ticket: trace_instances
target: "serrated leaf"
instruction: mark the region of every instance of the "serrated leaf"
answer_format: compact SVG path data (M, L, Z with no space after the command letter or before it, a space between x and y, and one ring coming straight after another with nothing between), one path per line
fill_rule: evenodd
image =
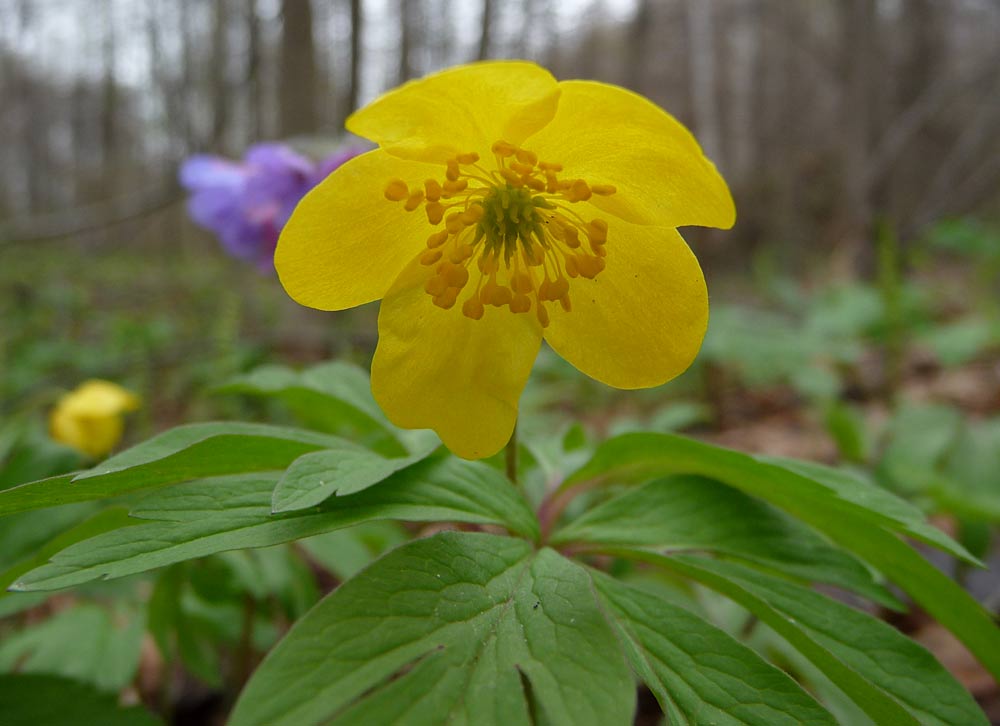
M655 694L665 712L674 714L670 724L708 726L800 726L808 724L835 724L832 716L787 675L761 659L755 652L691 612L666 602L653 595L592 570L593 583L615 624L634 669Z
M95 579L120 577L223 551L278 544L372 520L395 519L410 521L457 521L499 525L530 538L538 537L538 521L514 487L498 472L482 464L445 457L426 460L395 474L380 485L349 496L332 498L313 510L272 515L270 508L271 491L280 474L224 477L187 483L153 493L134 509L131 516L156 521L111 532L74 545L54 556L49 564L25 574L13 587L19 590L52 589L73 586Z
M619 483L640 482L670 474L694 473L715 479L767 501L803 520L869 563L902 588L940 622L952 631L994 676L1000 679L1000 631L979 603L897 537L897 532L921 539L967 561L979 563L959 545L925 521L917 509L880 488L869 485L845 472L806 462L755 457L676 436L652 434L632 434L609 441L598 450L591 462L571 477L564 487L588 480L612 480Z
M4 726L79 726L93 724L103 726L163 726L161 721L140 707L119 708L116 696L97 691L83 684L63 678L31 674L0 675L0 702Z
M78 605L47 620L6 637L0 647L0 670L16 670L23 672L59 675L90 683L103 690L118 691L131 681L138 666L143 626L142 618L132 617L124 627L117 627L107 612L96 605Z
M20 560L30 556L49 540L85 519L100 507L98 503L87 502L22 513L0 518L0 569L9 567Z
M635 697L631 678L611 630L597 606L586 571L548 549L537 552L522 539L447 532L397 548L341 587L300 620L257 670L234 709L229 726L308 726L312 724L354 723L515 725L532 723L630 725Z
M176 427L108 459L92 469L72 476L55 477L26 484L0 492L0 515L76 502L107 498L138 490L199 478L241 472L263 471L283 468L303 454L323 449L352 448L356 446L336 437L303 430L248 423L206 423Z
M324 450L306 454L293 461L279 481L273 492L272 506L273 512L285 512L303 509L314 506L335 495L344 496L355 493L383 481L396 472L425 458L430 454L430 449L410 457L387 458L367 449L359 447L354 449Z
M677 557L648 556L642 553L642 559L693 579L733 599L770 627L807 658L877 723L920 724L939 726L988 724L985 717L970 695L927 650L882 621L813 591L732 563L682 555Z
M139 523L128 518L126 508L116 507L104 510L64 531L36 549L32 555L17 563L0 574L0 600L11 595L6 589L21 575L45 564L51 556L75 543L89 539L103 533ZM31 512L26 514L40 514L43 512Z
M970 563L981 564L940 530L927 523L919 509L888 492L846 472L803 461L754 456L675 435L646 433L625 435L605 442L586 465L567 479L564 489L589 479L620 483L639 483L671 474L696 474L717 480L771 503L823 531L839 528L847 516L883 526L923 541Z
M587 511L554 533L551 539L553 546L575 542L619 546L634 546L673 550L707 550L765 565L796 577L840 586L860 593L881 603L898 608L902 607L889 592L876 583L871 573L863 564L778 510L731 487L703 477L676 476L657 480L623 493Z

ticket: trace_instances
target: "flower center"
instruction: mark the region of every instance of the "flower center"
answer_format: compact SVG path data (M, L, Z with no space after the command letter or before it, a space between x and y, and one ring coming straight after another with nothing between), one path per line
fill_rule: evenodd
M478 153L461 154L447 161L444 181L426 179L423 188L412 189L401 179L392 179L384 189L387 200L404 203L405 210L413 212L423 205L429 224L444 227L430 235L419 262L435 269L424 288L437 306L449 310L463 296L462 313L471 319L482 319L487 306L507 307L511 313L523 314L534 310L542 327L549 325L549 316L544 303L557 301L568 313L571 309L569 278L594 278L604 269L608 226L603 219L586 220L570 207L598 195L612 195L617 190L609 185L589 185L584 179L560 179L561 164L539 161L534 153L501 140L492 145L496 168L490 171L481 165Z

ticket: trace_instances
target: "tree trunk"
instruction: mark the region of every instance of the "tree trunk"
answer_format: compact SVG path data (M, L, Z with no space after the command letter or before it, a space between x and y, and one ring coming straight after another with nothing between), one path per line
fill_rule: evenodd
M413 77L414 71L411 61L412 48L417 22L417 14L414 9L418 0L399 0L397 10L400 23L399 30L399 63L397 71L397 83L401 84Z
M316 67L311 0L282 0L281 76L279 86L281 109L280 122L282 135L289 136L315 133L317 127L316 78Z
M842 14L842 46L847 84L842 97L842 119L844 139L843 157L844 161L843 230L836 255L840 272L847 274L854 272L870 272L873 264L872 246L874 213L867 167L872 149L873 85L873 74L876 69L877 16L876 0L844 0Z
M362 58L362 40L364 29L364 22L362 4L362 0L350 0L350 16L351 22L350 49L351 55L349 85L347 90L345 107L343 115L344 120L351 113L358 108L360 96L360 82Z
M690 58L692 104L696 134L707 156L718 162L721 151L721 137L718 114L715 60L715 26L714 22L715 0L687 0L688 43Z
M483 0L481 22L481 29L477 57L478 60L486 60L489 56L490 46L492 38L492 26L495 9L493 0Z

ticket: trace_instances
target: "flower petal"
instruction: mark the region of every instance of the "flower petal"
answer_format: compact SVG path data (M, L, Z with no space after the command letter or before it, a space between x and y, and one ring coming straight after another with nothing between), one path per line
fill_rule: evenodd
M384 188L391 178L401 178L412 187L421 187L424 179L440 177L440 167L398 159L375 149L348 161L304 197L282 231L275 254L275 264L281 283L291 297L301 304L324 310L347 309L382 297L398 274L423 246L432 230L423 211L405 212L402 204L388 201L384 196Z
M657 386L673 378L688 368L698 352L707 327L708 309L707 289L698 261L676 230L614 221L608 233L606 268L592 280L580 278L571 281L569 292L573 309L567 313L558 305L549 305L551 322L544 337L556 352L585 374L614 387L628 389Z
M608 197L595 196L590 200L595 206L630 222L668 227L692 225L728 228L735 223L735 208L726 184L712 163L705 157L693 136L674 118L645 98L619 87L592 81L566 81L558 84L562 90L556 115L551 122L523 143L543 160L563 164L565 178L579 177L591 184L612 184L618 192Z
M559 85L548 71L532 63L521 61L493 61L456 67L408 83L382 96L347 119L346 127L351 132L374 141L391 154L404 158L442 162L458 153L474 151L486 153L495 141L503 139L516 144L548 122L554 115L559 95Z
M542 332L534 315L514 314L505 309L489 308L481 320L473 320L461 314L461 301L448 311L435 306L423 287L433 271L415 261L407 267L382 301L379 316L379 340L372 366L372 393L391 421L404 428L432 428L451 451L462 458L475 459L493 455L507 443L516 422L519 399L540 346Z

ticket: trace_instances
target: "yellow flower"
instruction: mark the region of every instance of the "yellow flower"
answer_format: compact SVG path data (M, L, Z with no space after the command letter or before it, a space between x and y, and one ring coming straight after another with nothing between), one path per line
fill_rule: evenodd
M381 147L345 163L302 200L281 235L274 260L283 286L298 303L325 310L342 310L381 298L379 341L372 367L372 393L392 421L406 428L433 428L452 451L465 458L482 458L502 449L514 427L519 399L542 340L582 372L611 386L630 389L659 385L686 370L700 347L708 319L707 291L700 267L675 227L689 225L731 227L736 215L727 186L686 129L658 107L626 89L590 81L557 81L544 69L528 62L487 62L450 69L394 89L348 118L347 128Z
M110 452L121 439L123 432L123 414L139 407L139 399L129 391L113 383L100 380L89 380L72 391L62 396L51 413L49 422L51 436L56 440L92 457L100 457Z

